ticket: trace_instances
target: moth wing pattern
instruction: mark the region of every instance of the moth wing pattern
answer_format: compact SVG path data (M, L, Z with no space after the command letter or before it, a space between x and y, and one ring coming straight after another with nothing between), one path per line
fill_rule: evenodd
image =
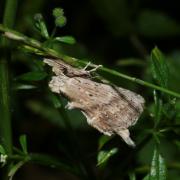
M57 75L58 76L53 76L52 80L50 81L49 85L52 91L58 93L63 94L69 101L66 108L71 109L76 108L81 110L84 115L86 116L88 124L95 128L106 135L110 136L114 134L118 134L127 144L131 146L135 146L134 142L131 140L130 135L128 128L136 123L138 119L144 108L144 101L143 97L133 92L123 88L117 87L113 87L107 84L99 83L87 78L81 77L68 77L65 75Z
M81 103L83 107L81 109L85 115L89 124L97 129L101 132L107 135L117 134L121 136L124 141L131 146L135 146L134 142L130 138L128 127L129 127L135 124L143 110L144 106L144 98L131 91L127 90L123 88L116 87L114 88L110 86L105 84L99 83L89 80L85 80L81 78L76 78L80 80L79 81L78 87L81 87L81 84L86 84L86 88L84 93L82 99L85 98ZM86 102L88 98L88 103Z
M52 67L52 71L57 75L62 75L62 72L64 67L64 63L60 60L55 60L47 58L44 58L43 62L44 60L44 64L45 63Z
M59 60L55 59L44 58L44 63L45 63L52 67L52 71L58 76L61 75L65 75L65 74L70 77L79 76L90 77L90 72L86 71L83 67L83 69L78 69L71 66L63 62L62 60L58 59Z

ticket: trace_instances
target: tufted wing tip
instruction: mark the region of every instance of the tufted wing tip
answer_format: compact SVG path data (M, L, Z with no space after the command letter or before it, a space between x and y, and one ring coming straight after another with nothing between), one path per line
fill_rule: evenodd
M128 129L122 129L115 132L120 136L121 136L122 139L130 146L134 148L136 147L135 143L134 142L130 137L130 134Z

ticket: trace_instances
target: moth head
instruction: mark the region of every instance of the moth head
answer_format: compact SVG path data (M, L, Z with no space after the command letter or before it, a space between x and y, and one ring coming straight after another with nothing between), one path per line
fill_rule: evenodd
M60 60L52 59L44 58L43 62L47 64L52 67L52 71L58 76L59 75L63 75L67 73L67 68L64 64L64 62L63 64Z
M63 75L59 76L53 76L51 81L49 82L49 86L52 91L56 93L61 93L59 92L63 91L64 84L66 83L67 79L67 77Z

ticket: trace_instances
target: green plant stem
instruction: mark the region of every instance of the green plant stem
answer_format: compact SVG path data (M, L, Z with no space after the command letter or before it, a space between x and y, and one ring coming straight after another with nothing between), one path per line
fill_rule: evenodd
M31 52L32 53L33 51L33 53L45 56L50 56L52 57L61 59L65 61L65 62L74 66L85 65L87 64L87 62L71 57L59 53L52 49L44 47L43 44L36 40L28 37L23 34L7 28L2 25L0 25L0 32L3 32L6 37L23 43L24 44L29 46L32 47ZM137 78L133 77L127 75L116 71L105 67L102 67L98 69L100 70L114 75L131 81L150 88L163 92L175 97L180 98L180 93L175 92L165 88L159 86L142 80ZM91 64L90 67L96 67L96 65L95 64Z
M180 98L180 94L175 92L168 89L166 89L160 86L147 82L137 78L126 75L110 69L104 67L103 70L104 71L112 74L116 76L118 76L125 79L135 82L138 84L148 87L155 89L168 94L173 96L176 97Z
M9 83L9 69L8 65L10 60L10 53L8 50L9 44L7 39L1 37L1 41L2 55L0 59L0 142L3 146L5 149L7 154L11 156L12 151L12 147L11 124L11 118L10 101L9 88L10 90ZM13 27L15 19L17 0L6 0L5 7L5 9L3 17L3 22L4 26L11 28ZM5 170L4 168L3 179L4 180L8 179L7 171L8 171L11 165L10 163Z
M31 153L27 155L21 154L17 155L13 155L9 156L9 160L18 161L24 161L32 163L41 164L39 165L49 166L49 167L58 169L62 170L67 171L77 176L81 177L81 173L76 169L73 167L63 163L64 162L61 162L56 158L43 154ZM146 173L150 170L150 167L148 166L142 166L135 168L135 172L139 174ZM166 165L168 169L173 169L180 170L180 163L178 162L172 162Z
M52 168L56 168L62 170L70 172L73 174L80 176L80 175L77 169L73 167L72 167L66 163L61 162L56 158L52 157L48 155L43 154L31 153L27 155L21 154L17 155L13 155L9 156L9 158L8 159L12 161L12 160L15 161L24 161L38 164L42 165L49 166Z

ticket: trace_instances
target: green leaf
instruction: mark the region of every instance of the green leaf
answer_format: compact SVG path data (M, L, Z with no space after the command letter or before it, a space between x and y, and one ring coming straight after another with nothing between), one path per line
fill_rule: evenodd
M104 151L106 150L99 151L97 159L98 161L97 166L100 166L101 164L101 166L105 164L109 159L109 158L118 152L118 148L114 148L108 151Z
M153 154L153 158L152 160L150 172L148 176L149 177L145 179L148 180L146 179L150 180L165 180L167 179L167 175L165 162L163 158L160 154L158 149L156 147Z
M27 161L21 161L16 164L12 166L8 174L9 178L9 180L12 180L15 174L26 162Z
M179 150L180 148L180 141L176 141L174 142L178 148Z
M0 154L0 168L4 167L5 166L7 162L8 156L7 154Z
M176 21L169 17L165 14L159 12L147 10L140 13L138 20L138 29L139 33L145 36L150 37L163 37L174 36L180 34L180 26Z
M163 55L160 50L156 47L152 50L151 55L152 71L153 76L155 80L157 80L159 84L163 87L167 87L168 83L169 72L167 64L165 59Z
M157 126L161 119L163 110L163 104L162 100L158 95L156 90L154 90L154 95L155 109L154 115L155 121L155 128Z
M49 35L46 24L45 23L43 16L39 13L34 16L35 21L35 25L36 27L44 38L49 39Z
M79 175L80 173L78 167L75 165L73 166L69 164L65 163L62 161L61 161L56 157L54 157L44 154L31 153L31 162L33 162L33 163L42 165L50 167L64 170L68 172L73 172L71 173L77 174Z
M129 180L136 180L136 174L134 172L130 172L129 175Z
M20 144L22 149L25 154L28 154L27 149L27 140L26 135L21 135L19 139Z
M58 37L54 38L54 40L68 44L75 44L76 42L75 38L71 36L60 36L62 37Z
M142 179L145 180L149 180L149 175L147 175Z
M176 98L171 98L173 99L169 99L168 103L164 104L163 107L163 115L164 115L166 119L173 120L171 119L177 118L178 120L178 113L180 113L180 112L176 107L177 102L176 104Z
M16 78L21 80L28 81L38 81L43 80L46 76L47 78L47 73L42 71L43 72L37 71L32 71L34 72L29 72L21 75Z
M0 154L4 154L2 155L6 154L6 152L3 146L1 144L0 146Z
M27 84L20 84L18 83L17 85L17 83L13 86L14 90L25 90L36 89L37 87L33 85Z
M52 93L50 95L50 99L52 102L55 108L59 108L63 106L62 105L59 97Z
M154 139L157 144L160 144L160 138L159 140L160 133L155 131L156 132L152 132L154 133L152 134Z
M28 45L20 45L22 46L18 47L22 52L25 52L35 54L40 56L44 56L48 55L44 52L34 47L32 47Z
M99 139L98 147L99 151L106 143L112 139L112 138L113 137L109 136L102 135Z

